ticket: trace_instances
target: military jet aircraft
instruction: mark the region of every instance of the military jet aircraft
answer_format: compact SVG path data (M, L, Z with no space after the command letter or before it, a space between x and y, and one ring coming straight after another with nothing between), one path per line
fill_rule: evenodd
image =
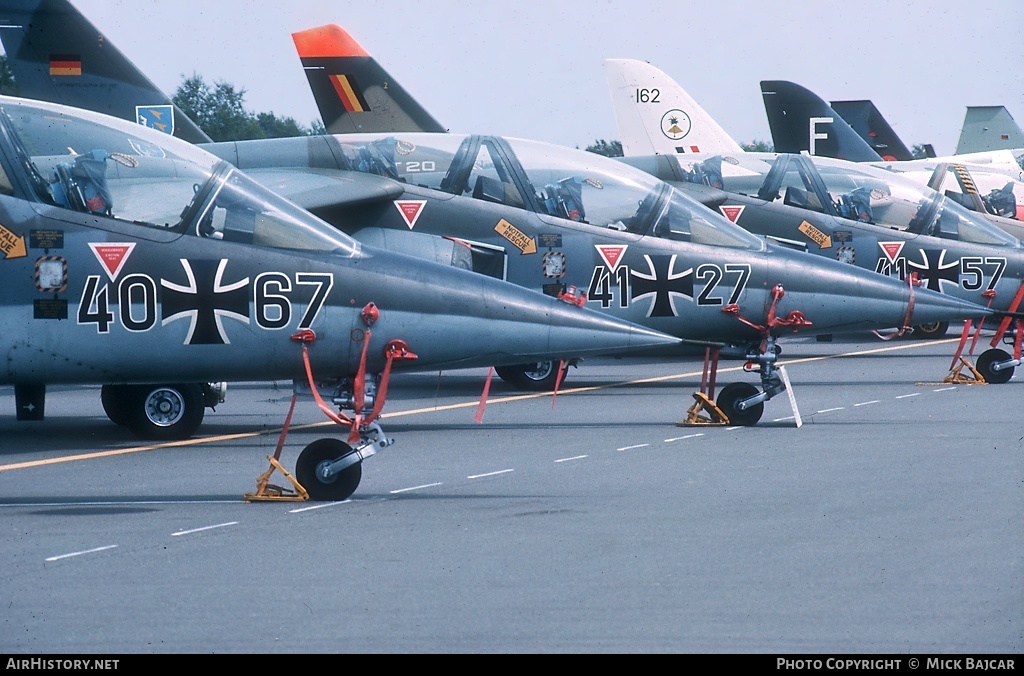
M761 379L761 389L741 382L722 389L715 404L723 421L749 425L760 420L764 402L785 390L784 375L776 368L777 338L791 332L826 333L905 326L908 321L950 321L975 316L980 306L945 298L933 292L767 244L642 171L590 153L517 139L442 133L377 133L206 144L202 146L365 243L432 256L440 248L450 260L452 242L464 267L577 302L676 336L703 350L710 345L708 401L714 398L714 372L720 350L748 359ZM382 74L359 44L338 27L322 27L314 40L295 35L308 74L337 83L315 90L344 97L352 128L361 128L385 89L352 73ZM550 387L562 377L557 362L535 362L498 370L499 376L523 386ZM93 40L72 41L73 35L60 43L88 50ZM214 222L214 235L224 229Z
M672 139L655 124L672 110L685 113L691 130L700 131L715 124L666 74L644 62L610 59L605 66L626 157L624 161L690 191L749 231L806 251L904 279L914 275L931 289L1011 312L1018 311L1024 291L1024 251L1020 241L938 193L895 173L864 164L796 154L736 152L731 145L717 152L687 152L688 137ZM1006 382L1020 361L1020 347L1015 344L1013 357L995 346L1005 335L997 332L990 349L978 358L977 369L988 382ZM916 326L915 335L943 336L949 325ZM658 89L658 102L645 101L639 90ZM632 133L637 128L647 129L643 134Z
M2 246L0 324L7 348L0 384L14 386L19 405L42 412L47 384L105 384L104 405L110 418L149 438L183 438L195 431L203 417L203 392L193 383L287 379L307 384L315 399L323 387L341 410L332 418L348 427L348 437L312 443L299 457L296 475L314 498L344 499L358 486L361 461L390 443L377 422L392 371L471 367L672 346L678 339L496 279L365 246L260 186L236 168L188 143L121 120L57 105L0 96L0 242Z
M884 157L831 106L814 93L799 85L785 81L761 81L760 87L777 152L806 152L812 155L871 163L886 169L904 173L911 179L940 191L969 209L992 217L992 221L1018 238L1024 233L1024 173L1012 151L1006 150L951 156L901 160L889 155ZM875 133L884 133L888 127L887 147L900 142L878 114L874 119L875 124L885 124L884 128L874 127Z

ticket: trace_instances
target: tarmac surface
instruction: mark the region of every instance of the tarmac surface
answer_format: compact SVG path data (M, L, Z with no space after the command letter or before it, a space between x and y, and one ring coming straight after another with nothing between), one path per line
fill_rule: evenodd
M802 424L798 427L786 394L767 402L761 423L753 427L679 426L700 382L701 360L589 359L570 373L558 396L519 392L495 378L482 422L474 421L487 370L394 375L382 425L396 444L364 462L362 483L348 502L245 502L277 445L291 397L290 383L229 384L226 402L208 414L195 439L171 444L143 444L103 416L98 387L50 388L45 422L15 422L13 388L0 388L0 540L5 573L0 581L0 654L305 653L690 653L1011 655L1024 649L1024 434L1021 375L1002 385L943 383L956 342L952 331L945 340L783 339L783 357ZM300 399L280 459L289 472L306 443L341 432L309 399ZM739 380L756 383L738 362L723 362L717 387ZM271 482L289 485L279 472Z

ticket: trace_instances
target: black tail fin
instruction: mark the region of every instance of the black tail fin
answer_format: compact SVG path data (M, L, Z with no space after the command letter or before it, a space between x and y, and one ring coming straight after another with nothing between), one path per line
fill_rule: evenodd
M859 101L832 101L831 106L884 161L908 161L916 159L870 99Z
M854 161L880 161L881 157L821 98L799 85L786 81L761 81L760 86L776 152L795 153L805 152L814 155Z
M293 34L293 40L327 131L334 134L364 132L444 132L448 131L391 77L344 29L336 25L327 25Z
M0 35L20 96L78 107L141 123L194 143L210 142L210 138L183 113L67 0L0 0Z

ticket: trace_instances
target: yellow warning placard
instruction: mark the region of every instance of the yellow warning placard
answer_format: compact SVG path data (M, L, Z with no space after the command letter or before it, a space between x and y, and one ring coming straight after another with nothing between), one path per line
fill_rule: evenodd
M28 254L24 236L19 236L0 224L0 251L3 251L6 259L24 257Z
M804 221L797 227L802 233L822 248L832 248L832 241L830 235L820 230L807 221Z
M535 240L504 219L501 219L494 229L499 234L520 250L522 254L533 254L537 252L537 248Z

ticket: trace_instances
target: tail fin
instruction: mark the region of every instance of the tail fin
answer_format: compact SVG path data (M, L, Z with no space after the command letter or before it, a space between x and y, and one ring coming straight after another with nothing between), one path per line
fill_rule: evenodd
M210 138L183 113L67 0L0 0L0 37L20 95L27 98L65 104L106 114L150 126L193 143L210 142Z
M333 134L364 132L444 132L448 131L391 77L344 29L336 25L324 26L291 34L327 131Z
M968 106L964 122L956 150L957 155L995 150L1024 148L1024 133L1004 106Z
M915 159L912 154L870 99L858 101L832 101L831 106L884 161L909 161Z
M785 81L761 81L760 86L776 152L791 153L805 152L815 155L857 162L864 161L881 161L879 154L823 100L812 92L794 83Z
M622 59L607 59L604 64L624 154L628 156L686 153L739 153L743 150L681 87L662 71L642 61Z

